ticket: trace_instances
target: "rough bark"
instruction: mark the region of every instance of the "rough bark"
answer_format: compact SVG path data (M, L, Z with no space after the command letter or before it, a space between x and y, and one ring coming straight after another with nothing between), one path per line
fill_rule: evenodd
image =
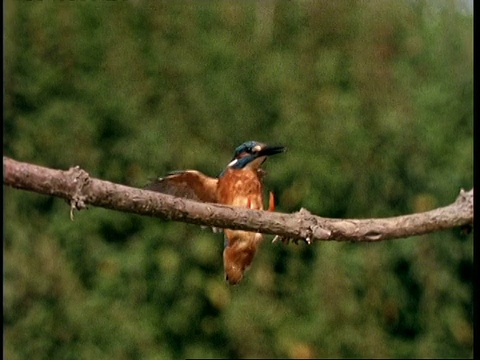
M18 161L4 156L4 184L12 187L66 199L70 204L70 213L73 220L73 210L80 210L90 205L131 213L219 228L241 229L276 235L283 241L290 239L311 242L315 240L359 241L380 241L389 239L404 238L473 224L473 189L467 191L461 190L457 199L450 205L425 212L388 218L366 219L335 219L316 216L304 209L292 214L244 209L209 203L202 203L131 187L93 178L86 172L78 167L72 167L67 171L57 170Z

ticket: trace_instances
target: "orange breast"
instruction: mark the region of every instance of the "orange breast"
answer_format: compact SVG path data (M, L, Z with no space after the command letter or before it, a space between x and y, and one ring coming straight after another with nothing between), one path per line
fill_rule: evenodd
M217 194L217 201L220 203L233 206L247 207L253 209L263 210L263 187L257 171L248 169L239 170L227 169L222 177L218 179Z

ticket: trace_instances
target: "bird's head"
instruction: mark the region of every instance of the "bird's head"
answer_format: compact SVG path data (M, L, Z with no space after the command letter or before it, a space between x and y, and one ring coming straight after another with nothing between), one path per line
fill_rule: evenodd
M259 142L253 141L247 141L241 145L236 148L234 155L231 161L227 166L227 168L240 169L249 168L254 169L258 169L261 165L267 158L269 156L277 154L284 152L286 148L282 146L269 146L265 144Z

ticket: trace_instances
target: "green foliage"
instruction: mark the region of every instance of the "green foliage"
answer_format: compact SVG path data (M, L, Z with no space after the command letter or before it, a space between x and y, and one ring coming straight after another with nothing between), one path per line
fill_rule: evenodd
M213 176L220 173L238 144L251 139L288 146L288 152L267 162L266 187L277 194L279 212L295 212L302 207L325 217L382 217L424 211L453 202L460 189L473 187L473 18L454 1L354 1L170 2L136 1L112 2L17 2L10 0L5 3L4 156L63 170L78 164L94 177L140 187L152 178L177 169L195 168ZM473 357L473 235L462 235L459 230L376 244L316 243L311 247L271 245L268 236L244 282L231 288L223 281L222 236L197 227L94 208L78 213L72 223L64 201L5 187L4 246L4 305L5 357L11 359L77 359L110 358L172 359L188 357L406 357Z

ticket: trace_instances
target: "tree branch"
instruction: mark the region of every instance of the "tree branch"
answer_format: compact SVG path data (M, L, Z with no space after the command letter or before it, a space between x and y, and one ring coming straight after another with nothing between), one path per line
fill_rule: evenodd
M72 220L74 210L84 209L87 204L114 210L213 227L247 230L277 235L282 239L304 240L310 243L315 240L360 241L378 241L419 235L473 224L473 189L467 192L462 189L456 201L447 206L421 213L380 219L333 219L316 216L304 209L292 214L254 210L209 203L202 203L118 184L93 178L86 172L78 167L73 167L66 171L56 170L36 165L16 161L4 156L4 184L12 187L66 199L70 203Z

